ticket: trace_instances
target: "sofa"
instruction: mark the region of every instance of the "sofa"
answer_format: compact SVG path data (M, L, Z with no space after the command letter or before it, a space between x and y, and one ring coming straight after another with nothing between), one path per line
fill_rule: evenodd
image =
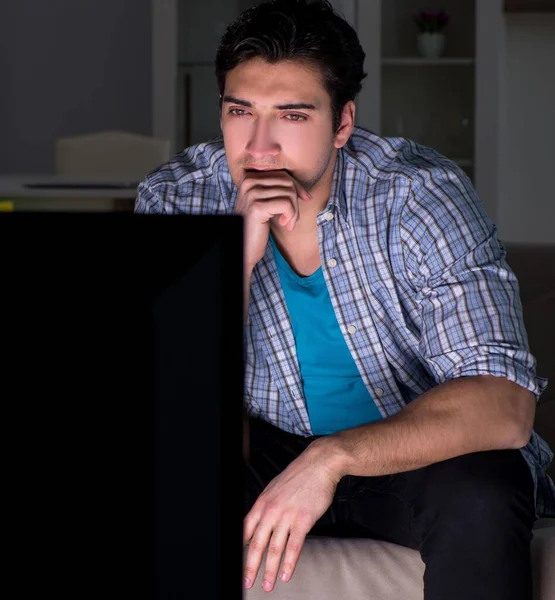
M263 567L259 571L257 580L251 589L244 592L244 600L259 600L270 598L278 600L422 600L424 565L417 551L384 541L358 538L337 538L309 535L306 540L293 577L289 583L276 582L273 592L268 594L261 589ZM538 401L534 429L555 449L555 245L531 245L505 244L508 262L519 280L521 301L531 349L536 357L538 374L548 378L551 383ZM555 519L540 519L535 523L531 548L534 588L534 600L555 600ZM555 482L555 461L548 471Z

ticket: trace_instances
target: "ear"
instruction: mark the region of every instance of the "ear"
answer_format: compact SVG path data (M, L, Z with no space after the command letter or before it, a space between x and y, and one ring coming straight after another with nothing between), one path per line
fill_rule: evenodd
M355 111L356 109L354 101L348 101L343 107L339 126L334 135L334 145L336 148L340 148L346 144L353 130L355 122Z

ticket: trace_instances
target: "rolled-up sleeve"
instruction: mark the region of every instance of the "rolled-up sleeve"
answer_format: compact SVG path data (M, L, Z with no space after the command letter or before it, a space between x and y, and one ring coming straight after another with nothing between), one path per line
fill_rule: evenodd
M402 225L403 252L408 277L416 293L421 319L420 352L438 383L465 376L488 375L504 377L533 392L537 399L546 387L547 380L536 375L536 360L530 351L524 323L517 279L506 260L505 249L498 239L496 229L483 208L469 179L455 165L427 169L421 177L415 177L411 185L411 192L403 212Z

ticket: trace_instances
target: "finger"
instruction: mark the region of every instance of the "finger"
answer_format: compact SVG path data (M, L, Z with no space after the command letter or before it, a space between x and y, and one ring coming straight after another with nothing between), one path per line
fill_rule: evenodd
M297 180L293 179L298 197L305 201L309 201L313 198L306 188L303 187Z
M251 540L247 555L244 571L244 584L246 588L250 588L256 579L264 553L268 545L268 544L272 530L271 526L259 524Z
M255 202L251 208L253 218L261 222L267 222L272 218L279 215L279 222L283 227L291 220L295 218L296 214L296 207L290 198L281 197Z
M280 182L280 185L265 186L257 184L244 193L248 203L253 202L258 200L267 199L274 197L281 197L285 196L294 198L298 195L295 186L290 182Z
M292 529L289 536L286 547L285 554L279 575L279 579L284 582L286 582L290 580L293 574L303 545L307 535L304 531L296 529Z
M294 226L297 220L297 213L295 212L291 215L293 216L287 216L289 215L282 214L278 220L279 224L288 229L292 229Z
M259 172L264 174L259 181L263 182L268 181L273 181L273 179L277 174L279 177L282 181L288 181L292 183L294 187L296 195L305 201L309 201L313 198L309 191L301 184L299 180L295 177L286 169L273 171Z
M286 221L282 226L289 231L293 231L294 228L298 220L298 216L296 216Z
M288 197L274 197L263 200L257 201L258 208L262 213L262 220L265 221L275 216L279 216L278 223L287 229L292 230L299 219L300 215L298 198L296 196L292 198Z
M296 195L302 199L302 200L309 201L313 198L309 191L290 173L284 170L282 171L273 171L268 173L282 173L282 176L279 178L283 181L288 181L293 184ZM270 175L259 180L264 183L267 180L271 180Z
M262 586L265 591L270 591L273 589L277 576L280 565L281 559L285 550L286 545L289 534L289 526L283 526L279 529L274 531L270 539L266 556L264 576Z
M260 515L253 506L244 519L243 532L243 548L248 544L255 532L257 526L260 521Z
M294 216L293 218L287 219L281 216L278 222L280 225L289 231L293 231L294 228L298 219L298 218Z
M294 185L295 181L286 171L271 170L273 171L248 171L242 179L240 185L246 190L258 185L267 187L278 186L286 186L290 187L293 182Z
M297 197L294 202L294 208L295 212L294 212L293 216L286 220L283 224L284 227L290 231L292 231L300 217L299 201Z
M264 186L277 186L284 185L284 182L293 183L297 195L302 199L309 202L313 197L308 190L292 175L287 170L281 170L259 171L247 171L242 180L241 185L245 182L245 191L259 185Z

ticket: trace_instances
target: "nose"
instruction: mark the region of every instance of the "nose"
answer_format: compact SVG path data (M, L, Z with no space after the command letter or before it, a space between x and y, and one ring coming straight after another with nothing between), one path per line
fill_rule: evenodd
M260 160L278 156L280 152L280 146L275 137L272 131L272 125L270 121L259 117L253 125L251 133L246 149L253 159Z

